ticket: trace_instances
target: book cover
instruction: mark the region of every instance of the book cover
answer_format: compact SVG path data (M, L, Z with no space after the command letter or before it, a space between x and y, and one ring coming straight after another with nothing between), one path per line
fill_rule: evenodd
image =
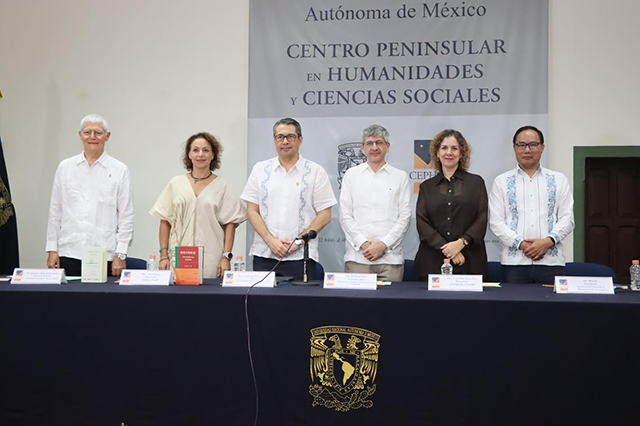
M102 283L107 282L107 247L82 247L81 274L81 281L85 282Z
M175 268L176 284L183 285L195 285L202 284L203 280L204 264L204 247L200 246L175 246Z

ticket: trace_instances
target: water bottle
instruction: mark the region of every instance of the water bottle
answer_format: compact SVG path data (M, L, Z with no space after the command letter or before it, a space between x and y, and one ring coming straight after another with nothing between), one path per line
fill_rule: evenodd
M640 291L640 260L633 260L630 269L630 286L631 290L636 291Z
M450 259L446 258L445 260L444 258L444 262L441 267L441 274L444 275L452 275L453 273L453 267L450 262Z
M153 254L152 254L147 262L147 270L158 270L158 263L156 260L156 256Z
M245 271L245 264L242 256L237 256L236 260L234 261L233 270L236 271Z

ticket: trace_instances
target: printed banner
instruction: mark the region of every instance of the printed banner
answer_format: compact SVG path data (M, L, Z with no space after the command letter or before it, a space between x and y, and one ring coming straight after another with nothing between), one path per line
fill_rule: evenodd
M441 129L452 128L461 131L472 148L470 172L483 176L488 192L495 177L516 165L511 143L513 132L522 125L531 124L545 131L547 127L548 43L548 0L497 0L452 2L393 2L377 0L354 0L346 2L275 0L250 0L250 38L248 163L250 171L256 162L275 156L272 134L273 123L283 117L293 117L301 123L304 139L300 154L323 166L329 174L337 199L340 193L342 177L348 168L366 161L359 148L362 130L370 124L380 124L389 130L391 146L387 162L408 172L414 184L414 217L404 242L405 259L413 259L419 244L415 223L415 200L419 183L433 175L429 150L430 141ZM326 271L342 271L345 239L338 220L337 205L332 212L332 222L318 235L321 261ZM485 241L490 259L499 260L500 242L488 231ZM248 247L254 234L248 231Z

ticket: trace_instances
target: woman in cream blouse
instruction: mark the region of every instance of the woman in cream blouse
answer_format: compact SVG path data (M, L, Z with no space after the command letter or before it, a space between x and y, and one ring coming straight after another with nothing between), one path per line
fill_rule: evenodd
M154 216L160 219L159 239L161 243L159 269L168 270L175 262L175 246L204 246L204 278L222 277L223 272L230 269L231 251L233 246L236 226L246 220L246 207L239 199L227 181L213 173L220 165L220 156L222 149L220 142L210 133L203 132L191 136L186 142L183 162L188 173L173 177L160 195L150 212Z

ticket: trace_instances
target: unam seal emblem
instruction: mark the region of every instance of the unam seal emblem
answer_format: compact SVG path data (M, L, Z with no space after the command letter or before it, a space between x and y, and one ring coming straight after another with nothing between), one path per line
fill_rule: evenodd
M365 329L345 326L326 326L312 329L310 343L310 371L312 383L309 387L309 393L314 397L312 406L322 406L344 412L361 408L369 408L373 407L373 401L368 399L376 390L375 380L377 372L380 335Z
M9 221L10 217L14 215L14 211L13 206L9 192L2 179L0 177L0 226L4 225Z
M341 190L344 175L348 169L363 163L367 161L366 157L360 148L360 142L355 142L353 143L346 143L338 146L338 185Z

